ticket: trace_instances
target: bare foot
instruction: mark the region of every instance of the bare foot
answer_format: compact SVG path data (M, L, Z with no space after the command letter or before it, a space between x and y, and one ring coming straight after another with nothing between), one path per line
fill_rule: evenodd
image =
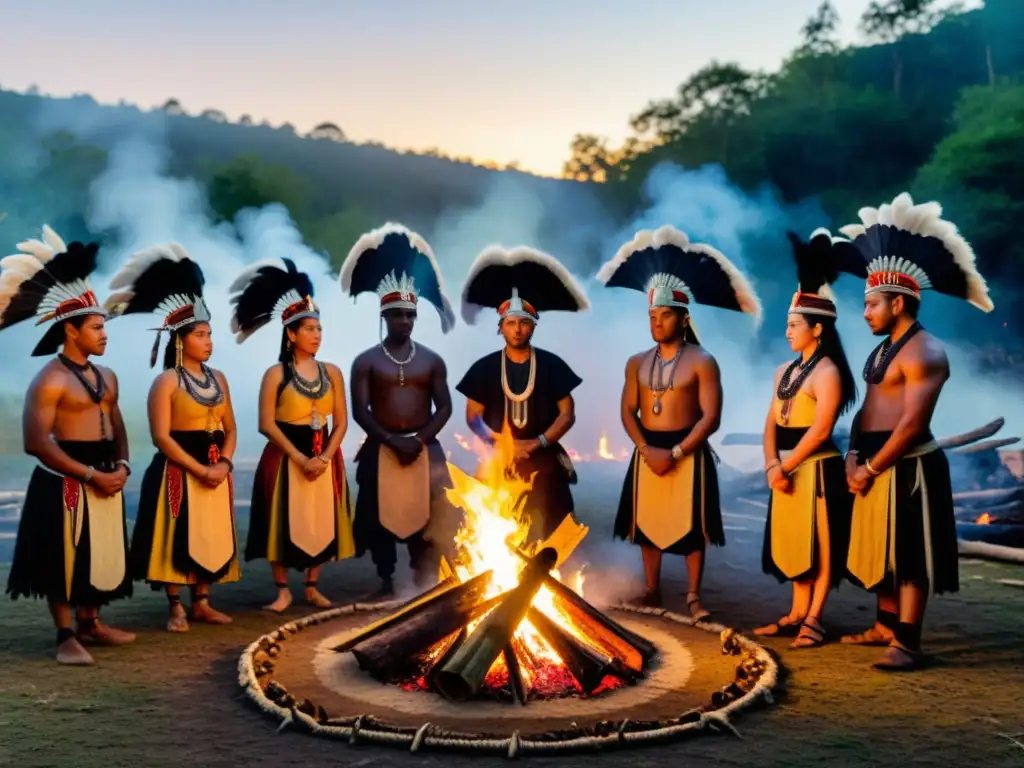
M135 641L136 634L108 626L96 619L92 628L86 631L79 631L78 638L85 644L108 645L115 646L128 644Z
M92 657L79 641L76 637L72 636L59 645L57 649L56 658L57 662L61 664L75 666L86 666L91 665L95 662Z
M332 606L331 601L323 595L314 587L308 587L305 591L305 597L306 601L319 608L328 608Z
M185 611L181 604L177 603L171 609L171 614L166 625L167 632L178 633L183 633L188 631L189 627Z
M840 640L842 644L864 645L871 646L888 646L894 637L892 631L877 623L864 632L856 634L842 636Z
M277 599L268 605L264 606L264 609L277 613L281 613L291 605L293 597L289 589L280 589Z
M192 605L192 620L208 624L221 625L231 624L232 620L231 617L211 607L206 599L199 600Z

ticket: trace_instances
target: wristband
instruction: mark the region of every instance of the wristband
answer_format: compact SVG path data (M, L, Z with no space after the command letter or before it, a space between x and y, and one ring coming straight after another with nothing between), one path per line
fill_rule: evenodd
M678 460L682 458L683 452L680 444L674 445L671 450L671 455L673 459Z
M773 469L777 467L781 469L781 461L778 459L774 459L768 463L765 467L764 472L767 474Z
M93 479L95 472L95 468L92 466L88 466L87 471L83 480L83 482L88 483Z
M864 466L869 475L875 477L881 473L875 469L871 464L870 458L864 461Z
M119 465L124 467L128 476L130 476L132 472L129 462L125 459L120 459L115 462L115 466Z
M223 463L227 464L229 468L229 472L233 473L234 469L233 463L230 458L225 457L221 457L218 459L218 463Z
M537 438L538 442L542 448L546 448L549 446L549 442L545 435L546 434L541 433Z

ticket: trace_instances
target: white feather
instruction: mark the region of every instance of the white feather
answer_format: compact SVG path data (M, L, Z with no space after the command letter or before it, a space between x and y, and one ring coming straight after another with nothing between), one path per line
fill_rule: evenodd
M51 248L53 254L62 253L67 250L67 246L64 240L48 225L44 224L42 228L43 241Z
M677 247L685 253L708 256L714 260L728 277L739 307L744 312L752 315L758 325L762 317L762 308L761 303L752 286L744 274L722 253L710 245L698 243L691 243L686 233L670 225L665 225L655 230L641 230L634 235L633 239L620 247L615 256L601 267L597 277L599 281L606 284L617 271L631 256L648 248L670 245Z
M483 308L467 301L467 296L476 277L486 268L496 265L512 266L524 262L532 262L544 267L561 281L575 301L578 311L590 310L590 303L582 287L568 270L553 256L525 246L518 246L509 250L499 245L491 245L481 252L471 266L465 280L462 295L462 317L467 324L473 324L476 317ZM519 288L525 295L524 300L529 302L528 287L510 286Z
M243 292L261 269L268 267L275 267L284 271L284 267L279 262L272 260L262 260L245 268L232 283L229 287L229 293L236 293Z
M140 277L154 264L163 259L177 261L189 258L188 253L175 243L153 246L133 253L129 260L118 273L113 276L109 284L110 289L131 288ZM181 251L176 251L173 246L177 246Z
M877 223L894 227L919 235L939 239L952 256L955 263L964 275L967 283L967 302L986 312L992 311L994 305L989 296L987 283L976 267L976 257L971 247L953 222L942 219L942 206L933 201L915 205L909 193L903 191L890 203L884 203L877 209L866 207L857 212L862 224L852 224L842 227L840 231L851 240L863 235L869 227ZM900 271L917 280L922 289L931 288L931 281L921 268L896 254L880 254L869 264L869 272L885 270Z

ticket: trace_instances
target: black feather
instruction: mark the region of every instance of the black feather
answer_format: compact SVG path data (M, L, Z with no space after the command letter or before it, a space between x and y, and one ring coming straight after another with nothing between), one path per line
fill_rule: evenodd
M631 254L627 260L620 265L606 283L606 287L621 287L644 291L650 279L658 273L670 274L682 280L690 291L692 300L697 303L742 312L729 276L715 259L704 253L694 250L685 250L674 244L663 244L649 247Z
M579 311L579 305L576 297L563 282L561 277L554 273L543 264L533 261L522 261L515 264L492 264L481 269L463 290L463 301L482 307L497 308L511 297L513 288L517 288L521 298L533 306L537 312L556 311Z
M349 291L353 297L364 292L376 292L378 284L393 271L398 278L403 272L414 281L417 296L430 302L443 317L446 312L445 303L439 279L431 259L414 247L407 236L400 232L391 232L385 236L381 243L375 248L367 250L360 255L353 269Z
M39 306L49 290L58 284L66 284L79 280L85 280L96 270L98 258L98 243L85 244L76 241L67 245L67 250L54 256L31 278L23 282L17 295L13 297L3 314L0 329L9 327L19 322L35 317Z
M967 275L957 262L955 256L941 239L932 236L917 234L895 226L887 225L874 225L867 228L864 234L856 238L853 243L867 263L880 256L898 256L906 259L923 270L928 277L934 290L955 297L965 299L968 295Z
M832 285L843 272L864 278L867 276L867 263L857 249L850 243L843 241L833 242L831 236L824 232L817 233L807 242L802 241L793 231L787 231L787 236L790 241L796 266L799 291L806 293L817 293L823 285Z
M249 332L261 327L270 321L275 306L286 293L293 290L301 297L314 296L314 288L311 280L305 273L299 272L291 259L283 258L285 269L270 264L260 268L241 292L232 297L231 302L234 306L234 322L238 331Z
M198 297L202 297L205 279L200 266L190 259L177 260L164 257L150 264L143 273L138 276L130 289L134 294L126 306L118 314L146 313L155 311L160 303L169 296L180 294Z

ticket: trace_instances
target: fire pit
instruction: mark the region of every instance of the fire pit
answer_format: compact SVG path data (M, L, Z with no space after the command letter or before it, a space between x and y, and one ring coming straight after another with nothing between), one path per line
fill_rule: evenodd
M729 714L771 696L777 665L761 647L721 626L705 624L659 609L633 609L629 620L617 620L584 599L580 575L564 576L559 572L588 531L569 517L545 542L526 542L529 523L518 502L527 483L504 472L507 465L499 452L478 480L451 466L450 500L465 512L465 522L456 539L457 557L442 561L437 585L403 604L344 606L286 625L248 646L239 664L239 682L252 700L290 726L321 734L404 746L415 751L425 746L496 751L514 754L656 742L709 729L731 730ZM359 613L388 611L370 624L358 624Z

